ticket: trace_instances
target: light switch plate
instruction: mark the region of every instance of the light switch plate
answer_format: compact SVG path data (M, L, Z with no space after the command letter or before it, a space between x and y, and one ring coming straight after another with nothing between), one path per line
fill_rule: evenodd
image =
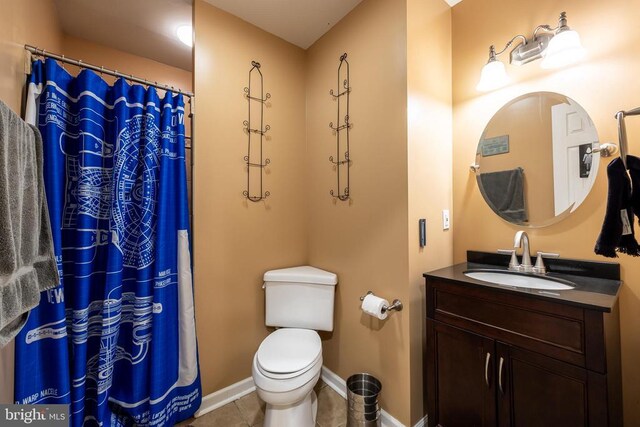
M450 228L450 214L449 210L443 210L442 213L442 220L443 230L449 230Z

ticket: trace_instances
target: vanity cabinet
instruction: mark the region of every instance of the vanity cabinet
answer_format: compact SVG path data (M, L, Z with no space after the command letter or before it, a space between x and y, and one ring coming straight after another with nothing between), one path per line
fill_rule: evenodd
M543 355L523 350L497 341L496 351L498 391L497 396L499 425L527 426L526 425L575 427L582 426L607 426L607 419L602 417L606 412L606 402L601 399L607 395L606 384L598 380L603 376L597 373L590 383L588 373L585 369L571 365ZM589 389L593 395L590 403L588 394Z
M427 319L428 352L427 365L428 379L433 382L434 397L438 399L430 403L438 406L429 407L429 426L437 426L436 419L442 426L491 426L496 424L496 416L494 371L492 363L495 358L495 341L470 332Z
M544 293L534 295L438 277L426 273L427 318L424 363L425 406L430 427L517 426L605 427L622 425L618 318L617 305L610 310L594 307L587 307L543 297Z

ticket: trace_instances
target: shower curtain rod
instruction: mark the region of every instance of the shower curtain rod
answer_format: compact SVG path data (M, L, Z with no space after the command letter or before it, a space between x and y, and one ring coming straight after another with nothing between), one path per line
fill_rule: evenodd
M112 70L107 68L86 63L81 60L70 59L62 55L55 54L42 49L29 45L25 45L25 50L39 56L52 58L58 61L82 68L88 69L116 77L120 77L134 82L183 95L191 99L195 97L194 93L175 88L171 86L159 84L151 81L128 74L121 73L116 70Z

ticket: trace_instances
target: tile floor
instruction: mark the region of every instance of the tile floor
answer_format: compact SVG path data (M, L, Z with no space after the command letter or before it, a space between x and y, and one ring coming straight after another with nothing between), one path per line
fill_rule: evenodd
M257 393L253 392L245 396L196 419L193 418L179 423L176 427L185 427L189 426L198 427L261 427L263 423L265 404L258 398ZM346 427L346 401L330 387L320 380L315 388L318 399L318 411L316 427Z

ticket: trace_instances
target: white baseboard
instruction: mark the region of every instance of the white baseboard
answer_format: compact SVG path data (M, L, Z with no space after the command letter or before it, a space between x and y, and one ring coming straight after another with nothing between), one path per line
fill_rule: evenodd
M324 366L322 368L321 378L324 382L344 398L347 399L346 386L346 381ZM381 423L382 427L405 427L403 424L383 409L381 409Z
M252 377L249 377L220 390L203 397L201 405L197 412L193 415L197 418L238 399L254 391L256 388Z
M347 399L347 394L346 381L330 370L324 365L321 372L321 379L330 387L345 399Z
M203 397L201 406L194 416L197 418L240 398L254 391L256 389L252 376L225 388L210 394ZM347 394L346 381L324 366L322 366L321 379L330 387L346 400ZM405 427L403 424L383 409L381 409L381 423L382 427ZM426 417L417 423L414 427L422 427L426 426Z
M428 416L426 415L413 426L415 427L425 427L427 426L427 422Z

